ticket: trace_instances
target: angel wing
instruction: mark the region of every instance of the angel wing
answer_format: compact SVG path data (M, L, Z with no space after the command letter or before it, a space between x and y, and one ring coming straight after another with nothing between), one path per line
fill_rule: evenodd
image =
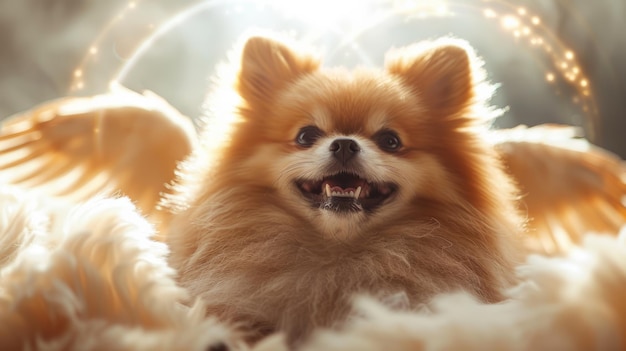
M170 192L168 185L174 178L177 163L185 158L195 146L197 136L192 122L155 94L148 92L141 94L119 87L109 93L86 98L64 98L44 104L24 113L16 115L4 121L0 129L0 184L14 184L53 196L57 196L77 201L84 200L98 194L122 194L130 197L143 212L158 221L161 213L157 205L162 194Z
M623 201L626 197L626 165L619 157L580 138L578 128L554 125L543 125L530 128L522 126L514 129L495 131L494 145L499 152L508 170L521 188L521 208L528 214L529 245L532 249L546 253L563 253L580 242L583 235L591 232L617 234L626 221L626 209Z

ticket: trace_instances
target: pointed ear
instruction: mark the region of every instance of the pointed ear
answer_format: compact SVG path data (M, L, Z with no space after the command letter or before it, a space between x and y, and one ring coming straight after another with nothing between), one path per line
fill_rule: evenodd
M421 43L388 52L385 61L386 70L392 75L398 76L405 82L430 110L437 114L448 116L452 116L462 111L473 103L476 74L480 74L477 63L479 62L470 46L465 41L450 39L441 39L436 41Z
M242 50L241 65L236 86L239 93L248 103L255 107L263 106L273 99L276 93L287 85L303 75L315 71L319 66L319 60L303 50L296 49L294 45L288 45L274 38L263 36L254 36L247 39Z

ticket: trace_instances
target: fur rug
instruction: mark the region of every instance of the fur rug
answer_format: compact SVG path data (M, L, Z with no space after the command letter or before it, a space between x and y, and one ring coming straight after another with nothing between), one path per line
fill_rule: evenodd
M175 272L166 265L167 247L162 243L151 240L154 230L127 199L97 199L83 205L72 208L52 200L45 202L14 189L2 188L0 192L0 326L0 350L207 350L213 347L219 351L224 343L237 344L234 334L214 320L204 318L204 307L199 303L189 303L185 291L177 286L173 278Z
M126 198L98 199L73 207L52 199L45 200L10 187L1 187L0 193L0 350L211 350L215 351L247 349L233 329L202 315L204 308L201 301L190 301L185 291L176 285L173 270L166 265L167 246L150 239L155 231ZM517 270L523 282L508 292L509 300L495 305L484 305L462 293L436 297L432 308L417 312L395 312L363 297L355 300L360 315L339 331L319 331L302 348L306 351L329 350L595 350L626 350L626 234L625 230L619 237L589 235L582 246L561 258L532 256ZM253 348L258 351L286 349L280 336L267 338Z

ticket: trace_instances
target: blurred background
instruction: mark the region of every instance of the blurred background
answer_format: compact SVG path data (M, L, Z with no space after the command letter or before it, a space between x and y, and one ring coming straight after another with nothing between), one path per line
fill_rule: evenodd
M81 96L106 92L113 81L138 91L151 90L162 96L183 113L193 118L202 115L202 102L211 85L216 65L226 60L229 51L240 36L256 27L284 32L320 48L326 66L381 66L386 50L421 40L449 35L468 40L483 58L491 81L500 84L493 103L508 110L497 122L497 127L509 127L521 124L561 123L581 126L592 141L626 158L626 20L626 0L521 0L517 1L473 0L392 0L242 1L176 0L22 0L18 1L0 0L0 118L7 117L48 100L70 95Z

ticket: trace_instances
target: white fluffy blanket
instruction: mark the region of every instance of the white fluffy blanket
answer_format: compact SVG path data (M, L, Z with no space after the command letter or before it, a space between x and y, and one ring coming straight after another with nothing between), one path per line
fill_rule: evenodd
M154 230L127 199L98 199L72 208L55 200L43 200L11 188L0 188L0 350L225 350L246 349L232 330L203 315L202 302L189 300L184 290L176 285L173 271L166 264L167 246L151 239ZM412 313L393 312L364 298L355 302L363 315L339 331L321 331L302 347L306 350L620 350L626 349L626 246L623 242L624 234L619 237L587 236L583 246L563 258L529 257L527 263L517 270L523 282L509 292L509 300L496 305L484 305L461 293L437 297L432 310ZM253 347L257 350L286 350L279 335Z

